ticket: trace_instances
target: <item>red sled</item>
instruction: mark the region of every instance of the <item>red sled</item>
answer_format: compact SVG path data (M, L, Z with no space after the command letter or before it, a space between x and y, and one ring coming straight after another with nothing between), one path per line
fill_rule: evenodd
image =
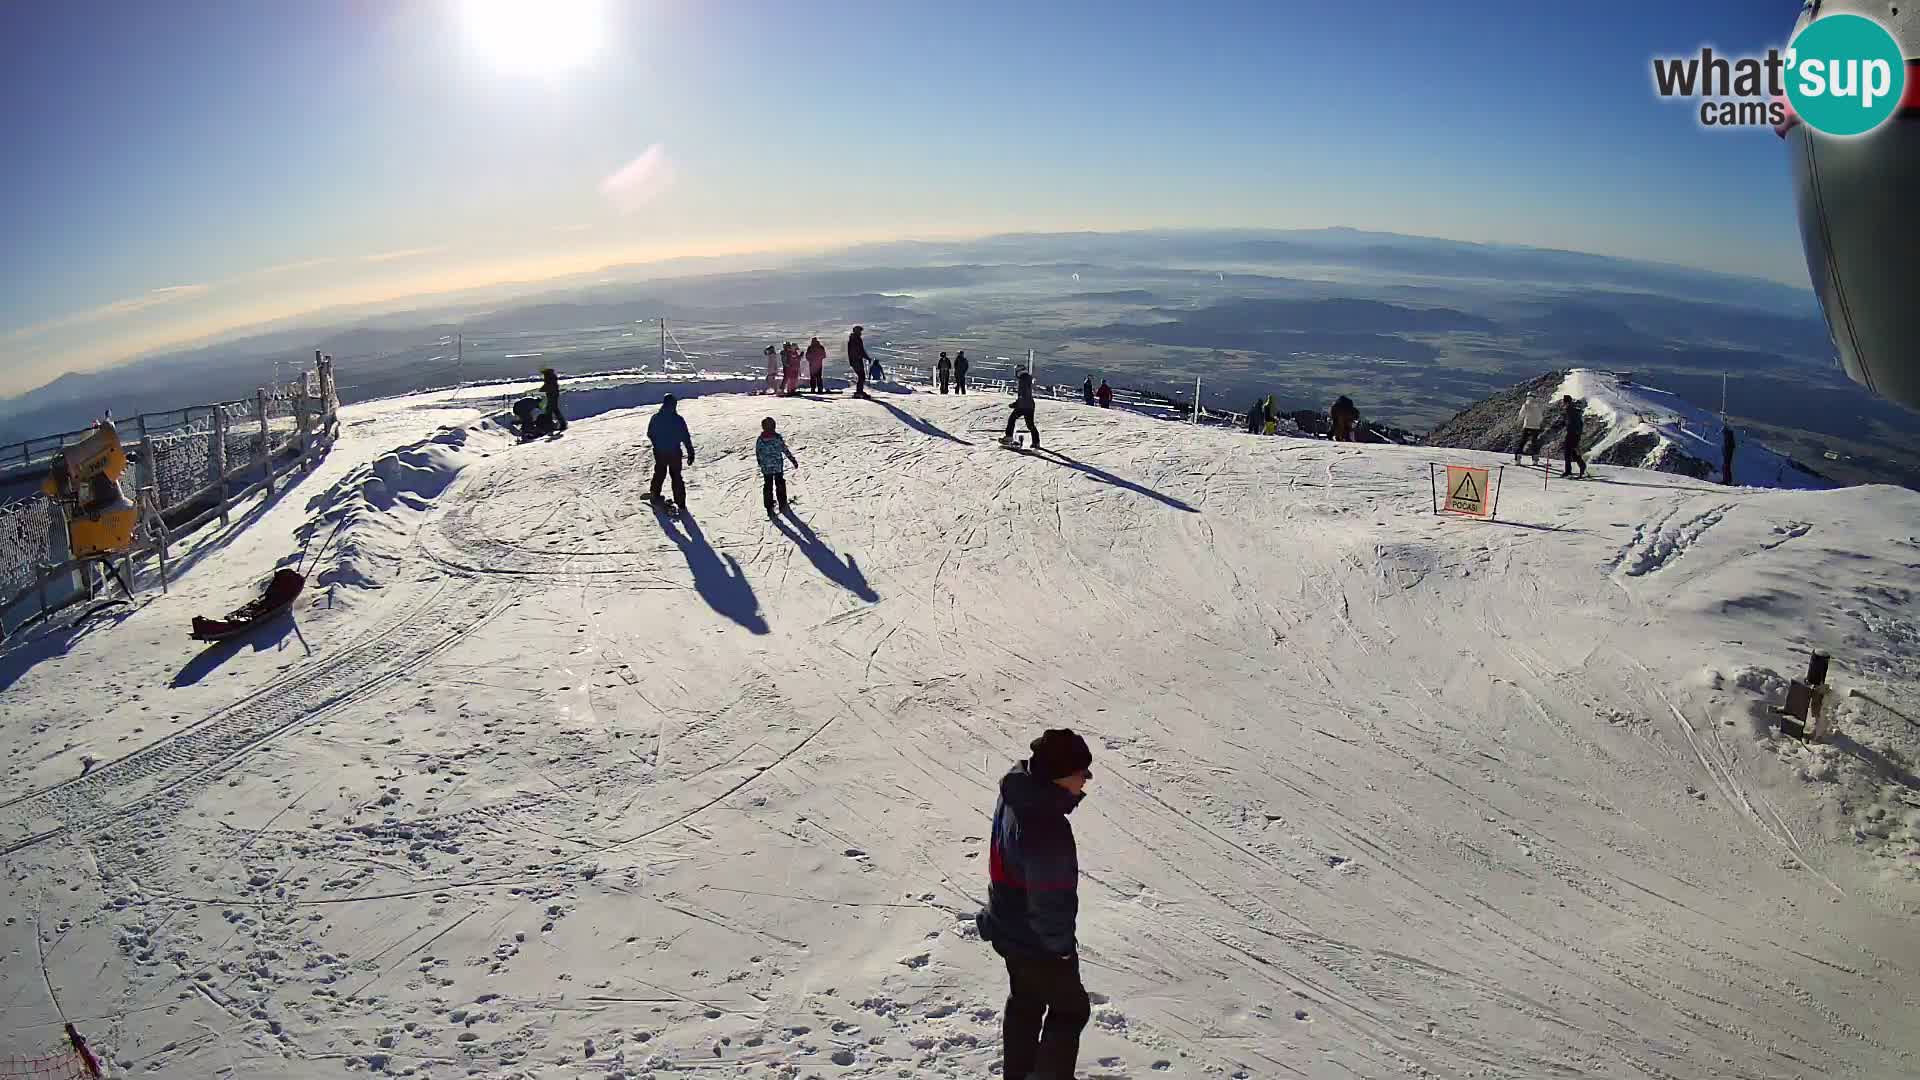
M202 641L215 642L225 641L240 636L288 610L304 588L305 577L293 569L280 569L273 575L261 596L229 614L222 620L195 616L192 621L192 638Z

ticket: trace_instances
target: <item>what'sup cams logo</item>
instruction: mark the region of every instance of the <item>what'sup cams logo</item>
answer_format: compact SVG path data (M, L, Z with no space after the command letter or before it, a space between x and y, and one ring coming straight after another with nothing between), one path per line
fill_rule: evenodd
M1699 123L1709 127L1781 127L1788 122L1789 110L1815 131L1834 136L1851 136L1873 131L1899 109L1908 72L1899 43L1887 29L1871 18L1851 13L1830 15L1810 21L1797 33L1784 53L1772 48L1763 56L1726 57L1704 47L1697 56L1653 58L1654 89L1661 98L1699 99Z

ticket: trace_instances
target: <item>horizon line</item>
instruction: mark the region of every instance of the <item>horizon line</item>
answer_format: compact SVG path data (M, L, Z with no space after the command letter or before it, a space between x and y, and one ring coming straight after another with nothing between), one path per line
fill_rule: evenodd
M1812 287L1778 279L1643 257L1533 245L1474 240L1445 236L1337 224L1299 227L1260 226L1145 226L1122 228L959 230L903 233L883 238L844 239L822 244L817 237L789 243L617 258L544 274L507 273L449 287L427 287L370 298L321 303L280 314L239 320L209 330L199 328L96 362L79 364L12 394L0 395L0 401L17 401L47 388L68 375L92 374L284 331L333 317L348 318L421 311L437 303L456 304L462 294L494 289L524 288L607 272L761 256L826 256L897 244L923 244L1028 238L1200 234L1298 234L1342 232L1419 240L1434 240L1492 251L1565 255L1786 289L1813 297ZM441 249L411 249L368 257L379 260L393 260ZM182 286L156 292L190 291L193 296L204 292L208 286ZM59 324L82 316L71 314L56 317L38 326ZM776 268L758 267L731 273L769 272ZM299 265L336 261L318 258ZM393 305L389 312L375 310Z

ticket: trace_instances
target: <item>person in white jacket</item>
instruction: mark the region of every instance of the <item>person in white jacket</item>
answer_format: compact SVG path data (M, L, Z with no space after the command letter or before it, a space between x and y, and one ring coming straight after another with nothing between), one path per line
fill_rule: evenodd
M1521 434L1514 447L1514 462L1520 464L1523 451L1532 455L1532 465L1540 466L1540 443L1545 423L1545 405L1536 394L1530 393L1521 407L1520 417Z

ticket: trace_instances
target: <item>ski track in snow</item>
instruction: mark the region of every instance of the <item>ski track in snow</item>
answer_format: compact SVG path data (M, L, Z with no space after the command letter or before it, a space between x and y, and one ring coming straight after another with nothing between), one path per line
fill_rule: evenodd
M1698 494L1684 478L1511 490L1494 524L1431 515L1426 460L1485 463L1501 456L1247 437L1045 400L1041 455L994 447L1004 400L919 393L862 402L699 396L683 403L701 450L682 523L646 508L645 408L577 421L563 437L518 445L447 395L362 405L331 457L153 602L4 677L0 729L18 742L0 790L0 849L10 918L0 930L0 1007L11 1050L44 1048L59 1024L47 988L126 1075L647 1077L682 1074L983 1077L996 1066L1005 971L974 933L994 785L1041 726L1074 726L1096 746L1095 780L1080 811L1082 967L1097 1004L1081 1053L1083 1076L1883 1077L1916 1071L1920 817L1860 820L1781 764L1796 751L1758 732L1760 670L1814 644L1835 649L1837 675L1872 671L1879 712L1850 712L1872 760L1845 758L1848 790L1898 808L1920 652L1894 583L1912 576L1920 500L1905 491ZM211 676L146 687L179 665L186 615L215 607L344 517L346 525L297 621L310 658L279 647L221 654ZM799 458L794 515L767 521L749 447L762 415L775 415Z

